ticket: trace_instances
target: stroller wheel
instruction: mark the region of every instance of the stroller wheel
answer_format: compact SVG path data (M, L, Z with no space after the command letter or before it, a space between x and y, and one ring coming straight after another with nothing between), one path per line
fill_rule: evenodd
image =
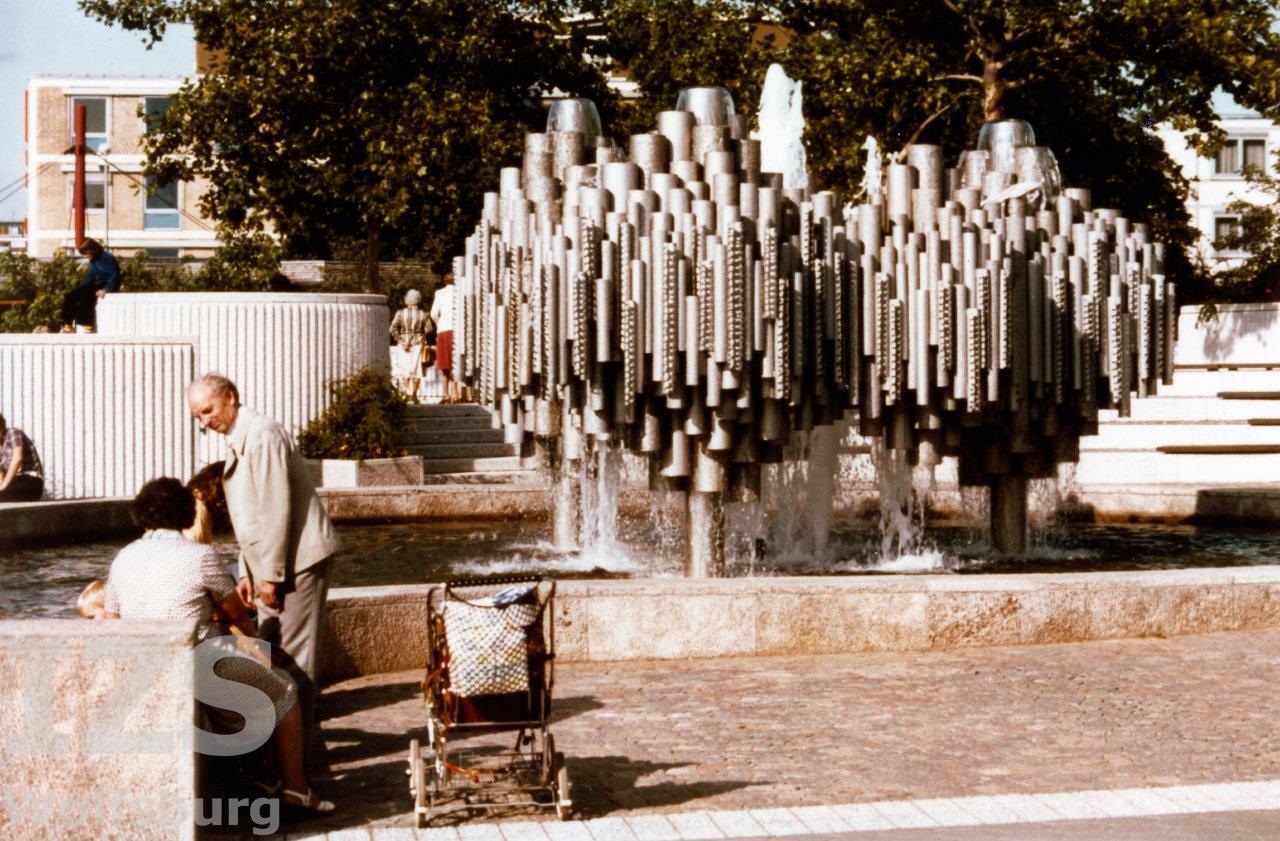
M568 820L572 817L572 802L569 795L570 783L565 758L561 752L555 755L556 777L556 808L557 816L561 821Z

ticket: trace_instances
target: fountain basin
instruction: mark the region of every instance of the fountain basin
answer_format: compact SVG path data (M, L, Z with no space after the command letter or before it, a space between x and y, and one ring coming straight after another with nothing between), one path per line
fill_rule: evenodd
M1045 644L1139 637L1156 637L1280 627L1280 565L1243 568L1163 570L1137 572L967 576L808 577L702 580L680 579L580 580L559 581L555 614L558 658L568 661L613 661L731 656L944 650L960 647ZM426 657L426 594L430 584L383 587L338 588L331 591L322 673L327 682L363 675L420 668Z

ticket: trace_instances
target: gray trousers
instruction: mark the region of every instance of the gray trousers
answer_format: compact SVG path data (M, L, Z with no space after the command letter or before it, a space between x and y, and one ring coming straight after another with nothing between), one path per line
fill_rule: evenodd
M318 735L315 725L315 702L318 692L316 679L319 660L320 637L323 632L331 558L326 559L293 577L292 587L284 594L283 610L268 608L259 599L257 603L260 636L282 650L287 656L283 667L293 677L298 689L298 698L303 720L305 744L311 745Z

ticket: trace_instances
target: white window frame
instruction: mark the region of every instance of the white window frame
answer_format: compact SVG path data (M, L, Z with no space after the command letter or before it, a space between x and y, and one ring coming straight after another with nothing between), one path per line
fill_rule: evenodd
M96 152L110 143L111 129L111 97L107 96L87 95L73 95L68 98L68 147L74 147L75 141L75 108L78 101L89 100L102 100L104 110L104 132L99 133L86 130L85 142L87 147Z
M176 208L147 208L147 201L150 197L149 189L150 177L143 182L149 188L143 194L143 211L142 230L172 230L176 231L182 229L182 215L181 210L184 198L184 182L180 181L176 182ZM176 225L163 227L157 226L153 227L147 224L148 217L153 214L175 217L177 221Z
M1211 175L1214 180L1241 180L1245 178L1244 165L1244 143L1249 142L1262 142L1264 151L1264 170L1271 151L1266 134L1243 134L1230 136L1225 146L1234 146L1236 151L1237 169L1232 172L1218 172L1218 159L1217 155L1210 159L1212 169Z
M110 209L110 180L105 172L85 172L86 189L92 185L101 185L103 189L103 206L99 208L86 208L86 214L105 213ZM74 174L66 174L67 193L66 208L68 213L74 212Z

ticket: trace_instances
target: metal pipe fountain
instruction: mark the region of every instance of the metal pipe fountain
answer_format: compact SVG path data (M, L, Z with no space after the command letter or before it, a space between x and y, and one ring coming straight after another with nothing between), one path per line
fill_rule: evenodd
M1025 123L991 123L955 168L945 168L940 146L911 145L888 166L885 198L842 208L834 192L783 188L781 174L760 171L760 142L744 138L741 118L710 88L681 98L691 108L660 113L656 132L632 136L625 150L602 138L592 147L591 107L553 108L555 131L527 135L522 166L503 169L500 192L486 194L483 217L453 266L459 291L454 367L499 416L511 442L532 435L555 454L556 543L576 544L582 462L619 447L648 457L650 488L688 493L690 575L721 575L724 561L724 502L758 500L762 465L781 461L789 436L846 417L915 464L920 449L958 457L961 484L990 487L993 544L1002 553L1020 553L1026 542L1026 479L1053 475L1059 462L1078 459L1078 437L1095 432L1100 407L1127 413L1131 393L1147 396L1171 378L1175 287L1163 277L1163 246L1113 209L1092 209L1088 190L1061 189L1056 164Z

